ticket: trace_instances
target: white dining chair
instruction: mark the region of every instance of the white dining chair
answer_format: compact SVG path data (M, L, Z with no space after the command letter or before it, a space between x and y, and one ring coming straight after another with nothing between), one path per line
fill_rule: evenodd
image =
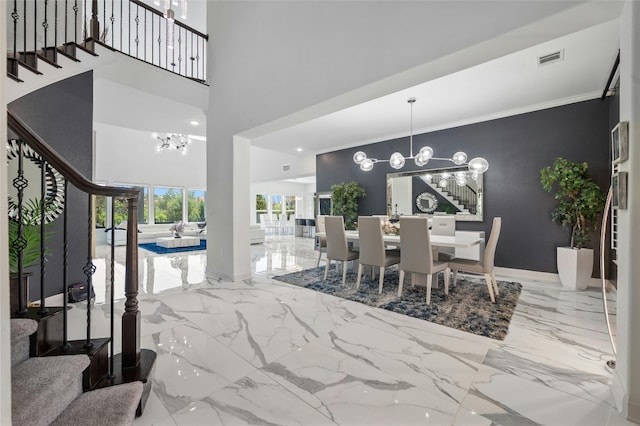
M359 253L356 251L349 250L344 227L344 220L342 216L326 216L325 221L327 249L327 258L324 276L325 281L327 278L331 260L342 261L342 284L346 284L346 275L348 262L359 258Z
M449 267L448 262L434 261L432 249L430 241L428 219L420 217L400 217L400 234L401 258L399 266L400 272L399 278L398 297L402 295L403 283L406 271L411 273L413 285L415 274L425 274L427 280L426 303L430 305L432 283L433 277L444 270L445 294L448 294L449 278Z
M319 266L321 259L323 253L327 253L326 235L324 236L318 236L317 233L326 233L325 221L326 215L318 215L316 218L316 228L315 245L315 249L318 250L318 259L317 257L316 267L320 267Z
M449 266L453 273L453 285L456 285L458 272L462 271L466 273L481 274L484 276L491 301L495 304L495 298L499 293L494 271L494 261L497 244L501 229L501 217L495 217L493 221L491 233L485 248L484 256L482 261L455 258L449 261Z
M385 268L400 262L400 250L385 250L385 246L382 233L382 221L380 217L366 217L362 216L358 218L359 248L360 251L358 273L356 287L360 288L364 265L372 266L372 272L374 267L379 267L379 286L378 293L382 294Z
M456 223L455 216L451 215L434 215L431 221L431 235L455 236L455 231ZM438 247L433 249L434 259L438 260L447 261L455 257L455 248Z

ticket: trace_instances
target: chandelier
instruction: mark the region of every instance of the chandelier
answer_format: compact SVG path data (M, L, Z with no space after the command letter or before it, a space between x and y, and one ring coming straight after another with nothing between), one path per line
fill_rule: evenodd
M484 173L488 168L489 165L486 159L479 157L472 158L467 164L467 154L461 151L457 152L450 158L445 158L433 157L434 152L432 148L428 146L423 146L415 156L413 152L413 105L417 100L414 98L410 98L406 101L410 104L410 139L409 137L410 146L409 157L405 156L399 152L394 152L391 156L389 160L370 158L362 151L357 151L353 156L354 162L360 166L361 170L365 171L369 171L373 169L375 163L382 162L389 162L390 166L395 169L401 169L405 164L406 160L413 160L418 167L423 167L431 160L439 160L452 162L456 165L461 166L467 165L471 173L476 175L480 173Z
M188 148L192 141L190 137L183 134L167 133L165 137L155 133L151 135L159 141L155 148L157 153L161 153L165 151L179 151L181 154L186 155Z
M176 6L180 5L180 16L182 20L187 19L187 10L188 6L187 4L187 0L164 0L164 8L165 12L164 17L172 22L175 18L175 13L172 6ZM154 5L158 6L162 5L160 0L154 0Z

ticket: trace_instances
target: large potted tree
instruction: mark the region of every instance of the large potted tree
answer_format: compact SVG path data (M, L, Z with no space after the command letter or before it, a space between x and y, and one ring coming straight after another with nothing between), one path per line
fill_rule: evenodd
M357 225L358 211L358 200L366 196L366 193L364 189L360 187L358 183L353 181L351 182L331 185L332 197L332 210L334 215L339 215L343 216L346 229L351 230L355 229Z
M605 198L600 188L590 177L587 163L571 161L563 158L556 158L553 164L542 169L540 173L541 186L548 192L555 191L555 198L559 202L551 214L552 221L571 230L570 247L557 247L557 265L559 277L564 287L572 289L585 289L591 276L593 265L593 249L584 247L589 244L593 232L597 229L599 216L602 212Z

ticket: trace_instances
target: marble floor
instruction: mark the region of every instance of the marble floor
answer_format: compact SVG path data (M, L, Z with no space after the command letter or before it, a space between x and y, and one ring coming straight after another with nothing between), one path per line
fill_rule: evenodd
M140 285L140 309L142 313L142 347L154 349L158 354L151 396L144 413L134 425L459 425L631 425L617 414L610 389L611 376L604 364L611 356L598 289L577 292L563 290L559 284L518 279L524 287L505 341L496 341L272 280L273 276L316 266L311 239L282 237L251 247L253 279L242 282L206 281L204 251L161 256L141 250ZM97 299L92 313L94 336L109 328L110 309L103 302L111 297L102 283L107 279L107 261L99 249L95 279ZM123 294L120 276L123 269L116 264L116 295ZM85 307L78 306L72 310L73 315L86 315ZM123 306L116 302L115 318L119 318ZM115 350L119 351L120 338L116 335ZM122 248L118 248L116 259L123 257Z

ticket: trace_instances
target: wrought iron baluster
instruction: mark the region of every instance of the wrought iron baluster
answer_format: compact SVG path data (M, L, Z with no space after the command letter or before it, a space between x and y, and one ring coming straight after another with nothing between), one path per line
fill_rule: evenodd
M67 350L71 347L68 342L68 296L69 289L68 284L68 208L68 181L65 177L64 186L64 201L63 224L63 300L63 349Z
M18 147L18 175L13 179L12 184L17 190L17 205L18 209L17 218L17 238L15 243L17 250L17 271L19 283L18 290L18 301L17 314L21 316L27 314L26 303L26 296L22 283L24 272L23 257L27 242L24 236L24 220L23 205L24 189L28 186L29 182L24 176L24 166L23 162L24 156L24 152L23 141L17 139L16 143Z
M122 51L123 29L123 4L121 0L120 2L120 51Z
M24 58L26 58L27 50L27 0L23 0L23 52Z
M196 39L197 43L196 52L196 62L197 78L200 78L199 58L199 53L200 45L199 40L200 42L200 37L197 37Z
M73 6L74 14L74 43L77 44L78 24L78 9L79 11L78 5L78 1L74 0L74 8Z
M127 18L128 24L128 35L127 39L128 53L130 56L131 52L131 4L129 1L128 6L128 20Z
M162 66L161 55L161 20L159 16L158 17L158 40L157 38L158 44L158 66Z
M112 41L111 46L114 47L115 41L114 23L115 19L114 14L114 0L112 0L111 5L111 15L110 19L111 23L111 37Z
M178 27L178 74L181 74L182 56L182 34L181 27Z
M139 56L139 21L140 23L139 16L139 7L140 6L136 5L136 15L135 19L136 29L136 36L135 40L136 48L136 58L140 57Z
M104 29L103 28L103 33L101 37L101 41L106 44L106 32L107 28L106 11L107 6L106 4L106 0L103 0L103 21L102 21Z
M111 293L110 308L110 335L111 339L110 350L109 371L112 378L115 376L114 369L114 318L115 314L114 309L115 299L114 294L115 288L114 281L115 283L114 275L115 267L114 269L115 261L115 204L116 200L115 197L111 197L111 219L110 223L112 239L111 240L110 252L111 256L110 263L110 289Z
M151 17L151 43L150 41L151 49L151 63L154 64L154 46L155 40L154 36L155 30L153 15Z
M37 2L34 2L34 19L33 23L34 27L34 41L33 39L34 46L33 53L37 52Z
M57 48L58 38L57 34L58 32L58 0L55 0L54 3L55 12L54 13L54 46L53 55L55 55L55 50Z
M96 268L92 261L92 256L91 252L92 248L92 237L93 231L92 229L93 223L92 219L93 215L93 196L88 193L88 231L87 262L83 268L83 271L86 277L87 306L86 337L85 348L90 349L93 345L91 338L91 304L92 282L92 276L95 272Z
M191 65L191 77L195 76L194 75L193 73L194 71L194 64L195 58L193 54L193 45L194 47L193 33L191 33L191 53L190 57Z
M169 33L168 26L169 28L169 23L166 19L165 22L165 69L168 69L168 63L169 65L168 59Z
M45 304L45 266L46 262L45 229L45 208L47 204L46 175L46 170L47 166L46 162L42 157L41 162L41 174L40 178L41 182L40 216L40 296L41 294L40 303L40 307L37 313L42 316L49 312Z
M144 61L147 62L147 49L146 51L147 43L147 12L145 9L144 14L144 30L143 34L144 34L143 38L144 54Z
M88 26L87 17L87 0L83 0L83 11L84 15L83 24L83 43L87 41L88 35L87 24Z
M19 18L19 14L17 12L17 0L14 0L14 5L13 10L11 16L13 20L13 59L17 59L17 22Z

